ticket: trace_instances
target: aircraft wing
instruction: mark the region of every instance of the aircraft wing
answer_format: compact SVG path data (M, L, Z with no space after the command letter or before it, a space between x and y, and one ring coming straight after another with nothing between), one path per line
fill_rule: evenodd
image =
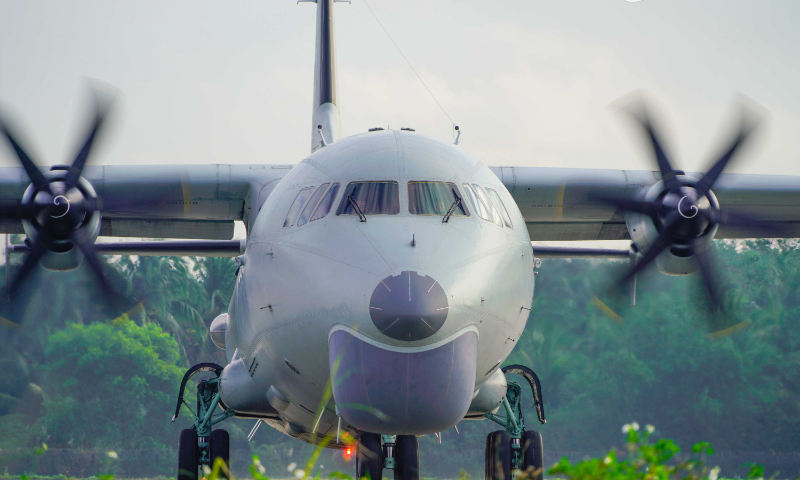
M507 188L523 214L532 241L593 240L626 240L630 237L623 213L615 207L596 200L597 195L631 197L645 192L662 178L660 172L646 171L525 167L505 167L490 167ZM729 174L722 173L713 188L722 209L730 208L766 223L776 225L776 236L791 238L800 237L800 176ZM764 230L742 226L721 225L714 238L764 238ZM701 173L686 173L696 178L703 177Z
M243 220L248 226L251 212L256 212L281 178L291 170L292 165L151 165L123 166L112 165L108 166L86 166L82 176L89 181L102 201L101 236L221 240L231 240L233 233L235 220ZM0 168L0 206L12 207L20 204L24 191L31 183L23 168ZM24 233L20 220L0 220L0 233L11 234Z

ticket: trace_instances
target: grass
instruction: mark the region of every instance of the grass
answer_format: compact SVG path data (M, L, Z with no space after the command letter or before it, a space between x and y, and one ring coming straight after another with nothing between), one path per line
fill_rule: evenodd
M605 455L573 463L565 456L545 472L546 477L567 480L726 480L718 466L711 466L714 450L710 444L703 442L693 445L689 452L682 452L680 447L671 440L657 437L654 426L646 425L642 430L636 422L623 426L625 438L625 448L619 451L612 449ZM325 445L320 444L304 465L290 464L288 469L289 477L269 477L265 475L266 469L254 454L249 470L251 480L354 480L353 476L337 471L327 473L324 477L319 473L312 477L306 472L313 472L320 453ZM114 480L114 475L100 475L83 479L68 476L12 475L0 475L0 480ZM233 477L222 459L217 459L212 468L204 467L201 480L220 480ZM754 463L748 464L749 472L745 478L749 480L764 480L764 465ZM515 480L533 480L537 471L515 472ZM461 472L454 480L472 480L467 472ZM48 448L44 445L36 450L36 457L45 454ZM166 480L172 477L150 477L136 480ZM767 480L784 479L777 473ZM115 452L108 452L109 459L116 459Z

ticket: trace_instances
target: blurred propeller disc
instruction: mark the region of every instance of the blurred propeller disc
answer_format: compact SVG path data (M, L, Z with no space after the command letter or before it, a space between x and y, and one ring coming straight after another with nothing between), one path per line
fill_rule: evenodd
M720 208L711 192L719 177L757 127L763 115L759 115L754 107L740 101L741 120L738 128L721 153L699 180L687 176L681 171L675 169L665 150L661 135L655 126L644 100L639 98L623 109L636 121L644 133L652 149L654 160L660 172L663 184L662 190L654 200L594 194L595 199L615 207L621 211L641 214L651 219L659 234L644 252L642 256L618 282L618 286L625 286L640 272L651 264L664 252L668 250L691 256L695 261L713 311L719 314L723 310L724 292L718 285L717 269L710 251L711 235L717 225L728 225L744 227L774 234L779 234L780 228L735 210ZM721 331L718 326L712 325L712 330ZM596 299L605 309L612 310Z
M112 297L113 293L105 276L103 264L97 255L93 244L97 233L97 225L93 220L99 221L99 202L93 189L81 176L112 105L112 97L96 89L92 89L95 107L86 135L71 164L65 168L53 168L51 172L44 173L23 147L7 119L0 115L0 133L7 141L31 181L31 185L21 204L13 207L7 206L0 207L0 219L18 220L29 224L35 233L30 249L12 280L0 294L3 303L14 303L14 296L48 252L66 252L73 248L79 249L107 297Z

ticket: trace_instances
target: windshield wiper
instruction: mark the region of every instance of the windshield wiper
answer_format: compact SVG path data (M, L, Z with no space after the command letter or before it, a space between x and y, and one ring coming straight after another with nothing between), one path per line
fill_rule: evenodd
M360 208L357 204L352 194L348 196L348 201L353 207L359 217L361 222L365 222L367 221L366 217L362 212Z
M443 223L447 223L452 215L456 208L460 206L462 202L462 197L460 197L455 191L454 194L456 194L456 198L448 210L444 217L442 221Z

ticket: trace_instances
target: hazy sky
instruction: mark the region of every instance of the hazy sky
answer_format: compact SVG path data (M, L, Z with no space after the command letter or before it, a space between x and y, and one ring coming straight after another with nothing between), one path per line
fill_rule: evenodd
M769 124L735 171L800 174L800 51L800 1L774 1L587 0L415 1L368 0L370 5L463 132L461 145L488 164L612 168L652 168L646 150L625 119L608 104L634 90L643 89L661 109L677 162L689 171L706 165L732 115L732 100L737 91L756 100L770 110ZM308 154L312 90L315 6L286 0L248 1L0 1L0 104L24 125L26 136L42 163L62 163L72 154L87 104L86 76L114 85L120 93L111 130L96 160L105 164L148 163L295 163ZM374 126L415 127L418 132L451 139L451 126L360 0L350 4L338 3L335 10L343 134L350 135ZM12 165L8 149L0 149L0 165Z

